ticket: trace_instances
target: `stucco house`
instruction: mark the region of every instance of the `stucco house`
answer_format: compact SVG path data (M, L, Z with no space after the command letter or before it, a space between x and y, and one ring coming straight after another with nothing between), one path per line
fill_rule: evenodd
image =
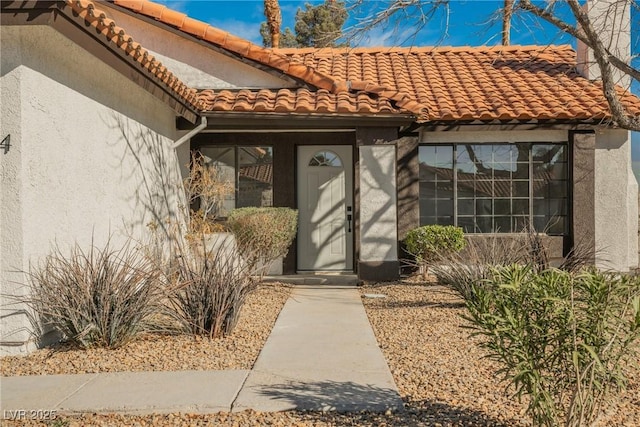
M150 221L162 223L178 214L181 197L179 182L186 176L191 150L197 150L232 176L236 193L226 201L225 209L244 206L284 206L300 209L299 235L281 267L281 272L350 271L365 279L389 280L400 275L401 241L409 229L426 224L456 224L475 237L497 232L506 238L530 221L547 234L551 251L562 256L578 241L592 242L598 249L594 260L600 267L626 271L638 266L638 188L631 169L629 132L613 126L599 82L570 46L444 47L318 49L266 49L153 2L139 0L1 2L1 98L0 279L3 295L23 293L24 271L48 253L52 244L87 244L114 236L144 235ZM0 347L3 353L26 351L29 326L19 308L2 299ZM630 115L640 115L640 99L624 91L629 85L622 80L619 90ZM614 27L628 40L628 26Z

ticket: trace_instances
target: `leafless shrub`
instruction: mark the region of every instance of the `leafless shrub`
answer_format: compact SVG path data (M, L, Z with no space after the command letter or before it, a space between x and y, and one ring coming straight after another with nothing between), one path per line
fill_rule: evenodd
M32 267L28 273L30 291L24 302L34 310L34 326L37 333L51 327L60 332L68 339L86 348L95 346L113 348L121 346L152 327L150 319L162 311L161 303L163 296L160 271L146 258L133 248L129 240L121 247L113 249L110 239L101 248L93 245L85 252L77 243L72 247L69 255L65 255L57 245L41 265Z
M512 239L506 239L498 235L490 235L479 239L469 239L465 250L451 255L446 258L442 257L432 266L432 272L441 284L450 287L466 299L472 297L474 285L490 277L492 266L504 266L522 263L526 263L529 257L527 248L523 243L523 237Z
M515 265L528 265L537 272L545 271L551 267L550 256L544 241L545 234L535 230L532 226L527 226L519 234L506 237L496 234L485 236L480 239L470 239L466 248L463 252L446 257L441 257L432 270L440 283L451 288L466 299L471 298L473 293L473 285L490 278L492 267ZM567 255L563 257L558 266L560 270L571 272L577 272L593 264L596 251L593 246L583 242L577 242Z
M198 206L198 209L190 211L189 231L196 234L201 233L208 233L220 231L221 226L214 221L222 209L225 198L234 193L234 182L219 167L214 164L207 164L205 158L202 154L194 152L191 158L190 171L189 175L184 181L184 187L187 199L190 207Z

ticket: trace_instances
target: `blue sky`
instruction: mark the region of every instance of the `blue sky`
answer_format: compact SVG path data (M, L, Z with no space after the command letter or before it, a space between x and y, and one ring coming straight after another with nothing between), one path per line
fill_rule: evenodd
M503 5L503 1L471 0L453 0L446 9L441 7L426 27L416 31L417 9L408 10L409 16L401 16L401 23L394 22L387 26L377 28L356 44L361 45L447 45L492 45L500 43L500 25L498 21L492 25L492 19L497 9ZM259 32L260 23L264 21L262 0L185 0L183 1L158 1L173 9L179 10L193 17L257 43L262 44ZM571 39L561 34L549 25L538 23L527 17L515 17L512 34L512 44L570 43ZM289 0L280 0L283 19L283 29L288 26L293 29L296 11L307 3L318 4L323 2L316 0L305 1ZM386 2L378 1L365 1L361 7L352 11L345 27L351 27L357 24L362 18L382 8Z
M495 12L504 4L502 0L452 0L446 9L440 8L424 27L420 27L416 18L418 11L412 10L387 25L376 28L352 43L363 46L420 45L450 45L454 46L469 45L495 45L500 43L500 22L495 20ZM183 1L158 1L171 8L259 44L263 43L259 33L260 23L265 21L262 0L185 0ZM514 16L511 37L512 44L572 44L575 48L575 43L571 38L549 25L533 18L528 14ZM307 3L317 4L323 1L280 0L284 27L294 28L296 11ZM351 12L346 27L351 28L359 23L363 17L370 15L381 8L385 2L377 1L365 1L362 7ZM637 174L640 179L640 133L632 133L632 152ZM636 9L632 14L632 31L636 32L640 26L640 14ZM640 54L640 37L633 35L633 53ZM634 84L633 92L640 95L640 84Z

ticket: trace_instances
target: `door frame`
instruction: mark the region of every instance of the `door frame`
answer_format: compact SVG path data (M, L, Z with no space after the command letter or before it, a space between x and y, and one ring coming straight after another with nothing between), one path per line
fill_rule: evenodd
M356 177L354 151L353 145L341 144L322 145L316 144L300 144L295 146L295 190L296 206L300 212L300 192L302 183L300 177L302 164L299 162L303 161L301 151L308 151L305 155L305 162L309 161L314 152L324 150L336 152L338 153L348 151L349 159L342 159L345 176L345 208L350 205L351 209L351 219L350 232L345 232L345 269L301 269L300 262L300 252L304 249L297 234L296 239L296 272L318 272L322 271L341 272L347 272L351 273L355 271L356 237L356 228L357 222L355 188L356 189L355 179ZM347 212L345 212L345 226L347 226Z

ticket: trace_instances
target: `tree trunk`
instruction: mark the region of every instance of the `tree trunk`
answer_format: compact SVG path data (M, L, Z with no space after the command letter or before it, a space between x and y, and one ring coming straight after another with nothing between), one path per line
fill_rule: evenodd
M513 12L514 0L504 0L503 20L502 33L502 45L506 46L510 45L510 40L511 20Z
M280 43L281 15L281 11L279 5L278 0L264 0L264 12L267 19L267 24L270 32L271 40L271 48L278 48Z

